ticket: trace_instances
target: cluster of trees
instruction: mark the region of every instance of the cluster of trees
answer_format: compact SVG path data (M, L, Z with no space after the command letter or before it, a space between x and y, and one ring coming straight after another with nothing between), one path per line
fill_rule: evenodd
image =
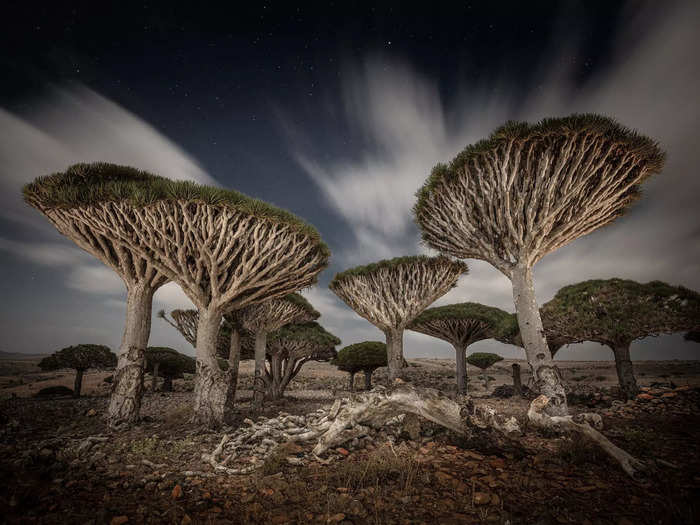
M224 371L217 360L218 341L224 315L282 297L313 284L318 274L327 266L330 252L315 229L289 212L231 190L215 188L184 181L174 181L132 168L103 163L73 165L63 172L38 178L23 188L25 202L39 210L64 235L112 269L122 278L127 290L126 320L107 415L111 425L117 427L137 421L141 402L147 346L150 332L153 293L168 281L177 283L197 309L196 366L194 421L210 426L219 425L226 420L233 402L239 345L232 330L229 367Z
M649 334L698 329L696 294L679 288L669 296L662 283L649 283L659 300L631 286L584 283L562 291L540 311L536 300L531 268L545 255L617 219L639 196L642 182L663 168L665 155L655 141L599 115L573 115L535 123L509 122L456 156L449 164L438 164L416 195L414 214L425 245L439 252L439 256L407 256L340 271L328 285L337 296L386 335L385 355L390 380L401 377L403 366L403 333L406 328L441 338L454 346L457 359L457 385L460 393L466 389L466 348L475 341L491 337L523 346L537 391L546 396L546 416L567 416L568 410L560 372L552 356L562 344L586 340L598 341L613 347L624 388L632 393L629 342ZM56 228L117 272L125 282L128 294L126 323L109 411L113 424L134 421L138 414L153 293L167 281L177 282L196 307L196 311L171 313L172 322L196 348L195 420L210 425L222 423L233 402L242 347L250 345L256 363L254 405L258 408L265 397L277 397L304 361L319 355L331 356L334 337L312 324L319 314L294 292L312 284L328 263L330 253L315 229L289 213L233 191L170 180L133 169L106 164L83 164L70 167L66 172L39 178L24 188L25 200L46 215ZM462 259L485 259L512 281L515 315L487 306L469 303L426 309L450 290L469 269ZM354 359L338 356L337 362L350 373L360 370ZM626 305L616 310L605 301L614 297ZM370 343L362 343L353 351L360 356Z

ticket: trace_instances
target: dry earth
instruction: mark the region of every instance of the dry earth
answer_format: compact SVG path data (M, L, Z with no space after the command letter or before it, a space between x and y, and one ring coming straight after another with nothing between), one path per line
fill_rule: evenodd
M697 523L700 519L700 389L700 362L635 362L635 370L641 385L668 383L648 388L643 399L626 403L614 401L615 367L609 362L560 362L566 381L579 396L571 409L601 412L608 438L646 462L649 468L644 478L635 482L593 448L579 441L529 430L514 449L501 450L486 443L469 443L426 423L415 441L406 436L394 442L374 442L361 449L336 448L328 456L328 464L308 462L304 465L289 465L283 458L311 447L291 445L269 456L260 470L245 476L216 475L200 456L213 450L223 434L190 427L191 380L176 381L176 393L147 393L143 408L144 422L127 432L110 433L100 416L107 402L104 372L87 373L83 399L37 399L29 396L45 386L60 384L72 387L72 373L39 373L31 362L4 361L0 377L0 486L0 523L256 523L600 523L622 525L641 523ZM273 417L281 411L301 415L333 402L334 397L346 396L347 376L326 364L310 363L289 389L286 399L266 407L264 416ZM503 361L487 372L495 378L486 392L478 370L469 369L471 390L478 403L487 403L515 416L525 425L526 399L488 397L495 387L511 383L511 361ZM412 359L408 378L416 384L453 392L453 363L447 360ZM242 390L232 431L249 415L250 363L242 364ZM380 369L374 382L381 383L386 376Z

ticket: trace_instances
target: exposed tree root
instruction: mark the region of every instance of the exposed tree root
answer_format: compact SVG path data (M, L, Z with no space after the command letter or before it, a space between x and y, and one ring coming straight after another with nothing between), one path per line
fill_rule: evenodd
M562 432L575 432L581 434L601 447L603 451L619 463L622 469L629 475L634 478L646 469L646 465L615 445L596 429L602 429L602 418L596 414L586 413L573 416L549 416L544 411L549 402L549 397L542 395L532 401L528 413L528 417L531 422L540 427L552 429Z
M357 435L363 435L365 426L380 427L401 414L414 414L442 426L475 443L485 442L503 449L514 447L514 438L522 433L514 417L508 418L487 406L475 406L468 397L463 398L463 402L457 402L432 389L420 388L402 382L390 388L377 387L372 391L354 395L350 403L338 411L332 409L323 427L328 425L312 452L317 456ZM550 398L541 395L531 403L528 413L529 420L537 426L563 432L576 432L593 441L620 464L623 470L632 477L636 476L646 467L643 463L615 445L597 430L602 428L602 420L598 414L580 414L576 416L550 416L544 412Z
M476 434L486 432L507 437L521 432L515 418L506 418L488 407L476 407L467 399L467 403L462 405L446 397L436 390L416 387L403 383L387 389L378 387L371 391L353 396L351 404L341 409L337 414L326 431L320 438L313 452L317 456L322 454L331 447L348 439L359 426L366 425L373 427L381 427L388 420L402 414L415 414L451 430L462 437L471 438Z

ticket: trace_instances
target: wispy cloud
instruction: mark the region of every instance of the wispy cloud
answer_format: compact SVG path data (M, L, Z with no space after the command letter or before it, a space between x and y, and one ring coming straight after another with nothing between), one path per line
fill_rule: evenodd
M696 211L700 193L700 179L694 175L700 162L700 151L695 144L700 120L700 64L695 55L700 43L696 22L700 17L700 6L693 2L643 8L631 3L625 25L620 28L609 66L580 85L576 85L559 41L552 43L552 54L540 68L541 86L522 97L522 85L506 77L499 85L464 85L455 99L444 100L436 83L412 69L409 65L376 56L346 70L339 105L345 108L346 128L360 132L364 145L349 158L329 160L306 141L293 137L302 131L292 130L290 144L297 162L324 193L329 203L354 231L354 244L343 249L339 256L342 267L417 251L418 233L412 223L411 210L415 193L436 163L450 160L464 145L483 138L499 124L509 119L530 120L576 112L605 113L659 140L670 156L665 172L646 186L646 196L625 218L546 257L534 270L539 301L547 301L560 286L580 280L618 276L644 281L660 279L700 289L700 217ZM473 300L512 309L510 282L486 263L470 261L472 272L439 303ZM409 354L427 352L427 343L415 345Z

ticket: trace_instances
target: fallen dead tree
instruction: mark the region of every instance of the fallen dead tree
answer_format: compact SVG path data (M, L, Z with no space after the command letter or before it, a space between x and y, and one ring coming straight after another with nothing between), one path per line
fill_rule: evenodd
M283 413L273 419L246 420L247 426L225 435L212 454L203 454L202 459L217 472L229 474L247 474L261 466L268 455L281 445L291 442L299 444L317 441L311 453L301 451L286 459L290 464L301 464L310 459L326 463L322 457L329 449L342 446L351 450L372 442L376 443L397 440L402 431L405 418L410 414L418 416L450 430L467 441L472 447L507 450L523 449L518 438L523 434L515 417L507 417L486 405L476 405L468 396L453 400L434 389L422 388L398 381L395 385L389 388L379 386L371 391L336 400L333 405L302 416L296 416ZM619 463L626 473L633 477L646 467L643 463L615 445L597 430L602 428L602 418L596 414L579 414L575 416L548 416L544 410L550 400L545 396L539 396L530 405L527 418L534 426L564 433L577 433L597 444L605 452Z

